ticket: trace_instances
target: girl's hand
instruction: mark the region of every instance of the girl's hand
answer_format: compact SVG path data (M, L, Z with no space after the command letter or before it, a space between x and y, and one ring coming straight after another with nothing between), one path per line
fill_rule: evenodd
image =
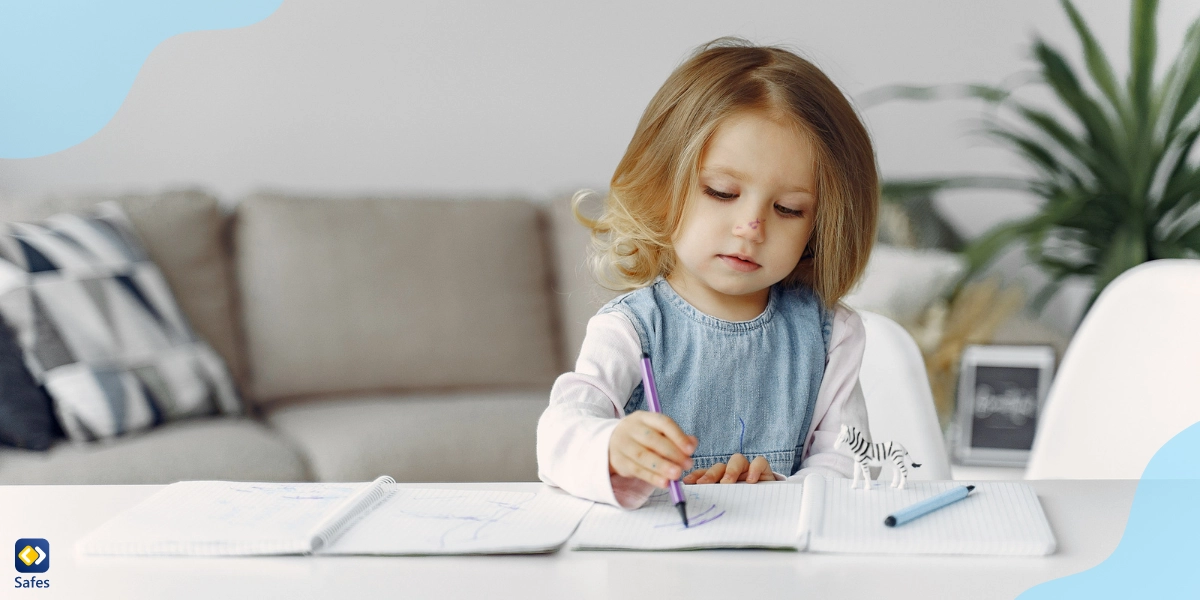
M678 480L683 471L692 467L691 455L698 445L698 439L684 433L674 421L665 415L643 411L637 411L620 420L613 432L609 447L609 472L613 474L640 479L660 488L667 488L669 481Z
M706 470L701 469L688 474L684 479L684 484L735 483L742 480L748 483L756 483L760 481L774 481L775 477L767 460L762 456L757 457L750 463L742 453L735 453L730 459L728 465L724 463L717 463Z

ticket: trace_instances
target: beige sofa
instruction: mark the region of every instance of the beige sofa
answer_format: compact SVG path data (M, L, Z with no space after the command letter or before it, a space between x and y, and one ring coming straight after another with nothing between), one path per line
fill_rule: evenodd
M102 443L78 444L62 441L45 453L0 447L0 483L160 483L191 479L352 481L388 474L401 481L536 480L535 429L555 377L573 363L588 317L613 294L594 286L583 269L587 232L570 218L565 198L551 204L519 199L313 198L261 194L224 211L216 198L195 190L119 198L195 330L223 356L240 387L247 409L246 416L187 420ZM0 198L0 220L31 220L90 205L102 198L53 198L34 201Z

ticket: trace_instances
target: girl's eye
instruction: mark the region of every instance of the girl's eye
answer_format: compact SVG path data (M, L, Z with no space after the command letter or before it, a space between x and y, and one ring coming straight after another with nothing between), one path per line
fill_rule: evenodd
M734 199L737 195L736 194L720 192L715 190L710 187L706 186L705 191L706 194L719 199L724 200Z
M721 192L705 185L704 193L720 200L730 200L738 197L738 194ZM801 216L803 211L798 209L793 209L776 204L775 207L778 212L787 217L792 217Z

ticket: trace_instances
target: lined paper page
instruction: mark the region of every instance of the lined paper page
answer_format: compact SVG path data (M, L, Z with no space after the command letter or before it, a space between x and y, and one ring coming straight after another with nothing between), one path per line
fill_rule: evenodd
M814 552L848 553L983 555L1039 556L1053 553L1056 543L1035 492L1026 484L1018 482L982 482L964 499L897 527L886 527L883 522L889 514L965 483L956 481L926 482L909 481L905 490L892 489L887 482L875 482L872 490L850 489L850 479L827 479L817 474L805 479L805 486L813 493L824 492L818 504L823 508L812 518L821 518L821 523L812 523L808 549Z
M79 543L79 551L90 554L144 555L217 555L293 554L309 552L317 527L354 495L370 487L372 483L252 483L217 481L185 481L168 485L142 503L113 518Z
M422 489L393 486L390 496L348 527L345 532L316 554L357 554L364 555L525 553L553 551L566 542L592 504L548 487L537 493L446 489Z
M570 545L576 549L626 549L651 550L754 547L795 548L797 544L802 485L794 483L766 482L757 484L711 485L684 485L690 527L685 529L667 490L657 491L643 507L630 511L611 506L596 504L583 520Z

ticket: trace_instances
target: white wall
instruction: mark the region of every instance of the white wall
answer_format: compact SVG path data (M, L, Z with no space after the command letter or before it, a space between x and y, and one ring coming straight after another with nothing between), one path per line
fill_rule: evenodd
M722 35L739 34L756 42L790 44L819 65L852 97L877 86L893 83L997 82L1031 65L1026 52L1036 31L1080 64L1076 38L1057 1L964 2L960 0L889 1L629 2L397 2L390 0L286 0L279 10L262 22L243 29L189 33L167 40L150 55L122 108L102 131L79 145L46 157L0 161L0 193L23 195L86 190L155 190L166 186L199 185L232 202L258 187L345 194L369 191L547 195L606 185L646 103L668 74L696 45ZM1019 164L986 141L965 135L981 104L967 100L931 103L892 103L864 111L884 176L974 172L1019 172ZM940 204L966 234L975 235L1002 219L1030 211L1031 199L994 194L949 194ZM1127 70L1128 2L1077 2L1120 74ZM1160 57L1177 54L1185 28L1200 12L1195 0L1166 0L1159 10Z

